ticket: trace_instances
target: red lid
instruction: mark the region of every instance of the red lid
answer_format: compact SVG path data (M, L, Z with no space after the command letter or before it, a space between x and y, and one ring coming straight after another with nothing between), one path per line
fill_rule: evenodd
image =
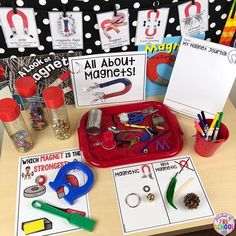
M63 90L58 86L51 86L47 88L43 91L43 95L44 101L45 103L48 108L58 108L64 105L64 97Z
M5 76L5 72L1 64L0 65L0 79L4 78Z
M16 85L16 89L20 96L27 98L30 97L34 96L37 92L37 86L34 79L33 78L29 76L25 76L18 79L17 80L15 84Z
M20 114L20 110L17 103L14 99L10 98L5 98L0 100L0 120L2 120L4 122L9 122L15 120Z

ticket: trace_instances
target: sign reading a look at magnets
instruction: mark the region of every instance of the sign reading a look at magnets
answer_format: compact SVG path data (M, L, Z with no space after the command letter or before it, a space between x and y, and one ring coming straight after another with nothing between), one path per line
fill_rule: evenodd
M73 90L75 99L75 103L77 107L88 106L102 104L117 103L137 101L143 101L145 98L145 89L146 67L146 52L126 52L124 53L100 54L88 56L74 57L69 57L69 66L71 73L71 78L73 86Z
M35 14L33 8L24 8L16 9L14 13L13 8L0 8L0 16L1 24L6 42L8 48L24 48L24 47L28 48L39 47L39 42L36 24L35 18Z

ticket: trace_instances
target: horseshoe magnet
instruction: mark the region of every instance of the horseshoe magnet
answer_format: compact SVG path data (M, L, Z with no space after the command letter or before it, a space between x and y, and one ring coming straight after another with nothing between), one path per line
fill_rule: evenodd
M157 22L160 14L158 10L156 12L152 9L153 10L149 10L147 13L147 21L148 23L146 27L145 34L145 35L150 37L155 35L157 32ZM154 25L153 29L152 31L154 32L150 33L150 29L151 15L153 13L155 14Z
M196 14L199 14L201 11L201 4L199 2L195 1L194 4L190 3L187 5L184 12L186 17L189 17L190 15L189 11L192 6L195 6L196 8Z
M175 61L175 55L166 53L167 52L161 52L163 53L159 53L150 58L147 62L147 75L149 79L153 82L163 86L167 86L169 82L169 81L160 75L158 74L157 69L158 65L161 64L167 64L173 67L173 65Z
M63 198L70 204L72 205L76 199L88 193L92 187L94 182L94 175L92 171L89 167L84 164L80 162L70 162L61 168L58 173L53 182L50 182L49 185L54 191L56 191L61 187L67 187L69 191L68 192ZM74 170L76 169L83 172L83 173L87 175L87 182L83 185L79 187L74 186L70 184L67 180L67 173L72 170Z
M12 35L9 37L11 38L16 35L17 35L16 29L13 21L13 17L15 14L14 15L14 10L10 10L7 14L7 20L11 30L12 31ZM22 20L23 24L23 30L24 34L28 35L28 31L29 28L28 21L27 17L24 12L17 9L16 12L16 14L20 16ZM29 35L32 39L34 37L31 35Z

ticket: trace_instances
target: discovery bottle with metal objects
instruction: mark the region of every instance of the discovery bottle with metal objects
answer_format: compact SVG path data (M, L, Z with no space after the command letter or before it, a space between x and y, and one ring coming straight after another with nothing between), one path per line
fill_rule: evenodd
M62 140L68 139L71 135L71 131L68 117L65 105L64 104L64 97L63 90L58 86L50 86L43 91L43 98L49 113L50 118L54 132L55 136L59 139Z
M10 98L0 99L0 119L2 122L7 132L16 148L19 152L26 152L30 150L32 148L33 144L32 140L21 115L20 110L17 103L14 99Z
M38 89L34 79L33 78L29 76L24 76L26 77L19 78L16 82L15 86L18 93L21 99L24 109L28 111L32 128L36 130L42 130L47 127L47 122L45 118L45 115L42 104L42 101L40 101L40 97L38 96L37 91Z

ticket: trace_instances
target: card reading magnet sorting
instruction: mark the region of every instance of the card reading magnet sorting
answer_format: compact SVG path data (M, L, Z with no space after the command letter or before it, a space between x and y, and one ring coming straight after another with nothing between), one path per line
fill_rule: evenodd
M51 33L52 37L52 43L53 49L62 49L60 50L69 49L82 49L83 47L83 31L82 16L82 12L65 12L65 14L62 12L49 12L50 26Z
M13 8L0 8L0 16L1 24L6 42L8 48L21 48L25 47L29 48L34 47L39 47L39 42L36 24L35 20L35 16L33 8L22 8L18 9L17 7L15 14Z
M106 49L119 47L130 44L129 24L129 20L128 9L123 9L125 10L121 10L117 11L116 15L114 15L114 12L108 12L100 14L97 14L97 20L99 28L99 32L101 41L102 49Z

